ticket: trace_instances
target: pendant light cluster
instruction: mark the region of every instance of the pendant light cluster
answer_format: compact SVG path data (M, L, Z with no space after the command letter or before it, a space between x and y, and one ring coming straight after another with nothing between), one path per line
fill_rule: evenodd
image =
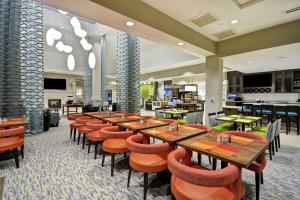
M75 58L73 54L71 54L73 50L72 46L64 44L61 40L62 36L61 32L53 28L51 28L47 31L46 36L46 41L49 46L53 46L56 41L58 41L55 46L59 52L64 52L68 54L69 54L67 60L67 65L69 70L72 71L75 69L76 61L75 63ZM72 17L70 21L70 23L73 28L75 35L82 39L80 39L80 43L82 47L85 51L89 51L88 62L89 66L91 69L95 68L96 62L96 58L95 54L91 51L92 49L92 44L89 43L86 38L87 34L85 30L81 28L81 26L80 22L77 17ZM68 12L62 10L58 10L58 12L64 15L68 15Z

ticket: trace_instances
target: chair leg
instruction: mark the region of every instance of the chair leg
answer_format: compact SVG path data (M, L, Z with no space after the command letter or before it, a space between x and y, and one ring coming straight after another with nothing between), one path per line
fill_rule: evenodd
M277 153L278 151L278 143L277 136L275 136L274 140L275 144L275 149Z
M106 152L104 150L102 153L102 167L104 167L105 158Z
M81 136L81 133L78 133L78 138L77 145L79 145Z
M83 139L82 146L83 150L85 148L86 134L83 134Z
M148 173L144 173L144 198L142 199L146 200L147 195L148 183Z
M261 184L264 184L263 172L261 172Z
M288 135L288 117L286 115L285 119L286 131L286 135Z
M217 159L215 158L213 158L212 169L215 170L216 170L217 164Z
M70 140L72 137L73 128L70 128Z
M197 153L198 159L198 165L201 165L201 159L202 157L200 153Z
M270 141L268 146L269 152L270 160L272 160L272 150L271 143Z
M259 200L260 192L260 185L261 179L260 181L261 177L261 174L259 173L255 173L255 180L256 184L255 182L256 186L256 200Z
M76 140L76 135L77 129L74 129L73 134L73 142L77 141Z
M21 154L23 160L24 158L24 145L22 145L21 148Z
M127 182L127 187L129 187L130 181L132 170L131 166L129 165L128 179Z
M272 152L274 156L275 154L275 150L274 139L272 142Z
M212 164L211 157L210 156L208 158L210 166Z
M93 142L89 141L88 148L88 153L90 153L91 143Z
M300 134L299 129L299 120L300 119L296 118L297 122L296 120L297 128L297 134L299 135Z
M111 176L115 175L114 174L114 168L115 160L115 156L114 152L111 156Z
M19 160L18 149L16 148L17 149L13 149L13 153L15 158L16 168L19 168Z
M280 143L280 135L277 136L278 140L278 147L281 148Z
M94 159L98 158L97 157L98 149L98 142L95 142L95 146ZM103 165L102 164L102 166L103 166Z

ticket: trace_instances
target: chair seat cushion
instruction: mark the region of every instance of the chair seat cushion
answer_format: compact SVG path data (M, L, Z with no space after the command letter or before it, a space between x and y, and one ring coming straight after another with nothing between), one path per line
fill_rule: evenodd
M243 195L237 196L239 195L235 194L227 188L225 187L208 187L195 185L185 181L179 178L174 175L172 175L171 184L171 189L176 199L185 200L234 200L241 199ZM242 186L240 193L241 194L245 193L243 192L244 188Z
M285 116L286 114L286 112L282 111L278 111L277 110L276 115Z
M81 124L74 122L70 124L70 128L78 129L80 127L85 125L83 124Z
M94 130L92 129L90 129L85 126L82 126L78 128L78 132L82 134L87 134L92 131Z
M88 133L88 140L95 142L99 142L104 141L104 139L101 135L99 130L94 130Z
M245 113L252 113L252 110L250 109L244 108L242 111Z
M103 143L103 149L105 152L114 153L120 153L127 152L128 150L126 144L126 139L120 138L121 139L117 139L113 138L115 139L109 138L111 139L106 139Z
M261 173L265 167L266 166L266 162L262 164L261 164L256 161L252 162L252 164L246 169L253 171L257 173Z
M261 110L256 110L256 113L261 113L262 112L262 114L269 114L267 115L272 114L272 111L271 110L267 110L263 109L261 112Z
M163 171L167 169L167 153L155 154L147 154L132 152L130 155L130 166L134 169L141 172L158 172Z
M0 151L2 151L11 150L19 147L23 145L24 145L24 140L23 138L15 137L8 137L6 138L0 138Z

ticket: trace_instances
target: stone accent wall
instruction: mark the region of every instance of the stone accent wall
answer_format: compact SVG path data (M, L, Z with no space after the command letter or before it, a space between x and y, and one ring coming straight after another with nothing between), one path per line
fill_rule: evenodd
M101 39L101 95L102 101L107 101L106 95L105 91L107 90L107 83L106 74L107 76L106 70L108 66L107 65L107 52L106 39L106 35L104 35Z

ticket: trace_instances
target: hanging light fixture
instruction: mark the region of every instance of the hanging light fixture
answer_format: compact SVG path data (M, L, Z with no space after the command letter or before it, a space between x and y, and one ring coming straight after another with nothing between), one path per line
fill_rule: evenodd
M72 17L70 21L70 22L74 29L77 28L81 29L81 26L79 21L77 17Z
M64 45L63 51L66 53L71 53L73 49L72 47L68 45Z
M58 9L58 12L64 15L68 14L69 13L63 10Z
M49 46L53 46L55 40L59 40L62 36L62 33L58 31L53 28L51 28L47 31L46 35L46 39L47 43Z
M92 52L90 52L89 55L88 60L89 66L91 69L95 68L96 62L96 58L94 53Z
M65 46L60 40L56 45L57 50L61 52L64 50L64 46Z
M67 65L69 70L72 71L75 69L75 59L73 55L71 54L70 54L67 59Z
M88 51L92 49L92 45L90 43L89 44L85 38L82 38L80 41L81 46L82 44L83 49Z
M80 28L74 28L74 31L75 35L81 38L82 38L86 37L87 33L86 31Z

